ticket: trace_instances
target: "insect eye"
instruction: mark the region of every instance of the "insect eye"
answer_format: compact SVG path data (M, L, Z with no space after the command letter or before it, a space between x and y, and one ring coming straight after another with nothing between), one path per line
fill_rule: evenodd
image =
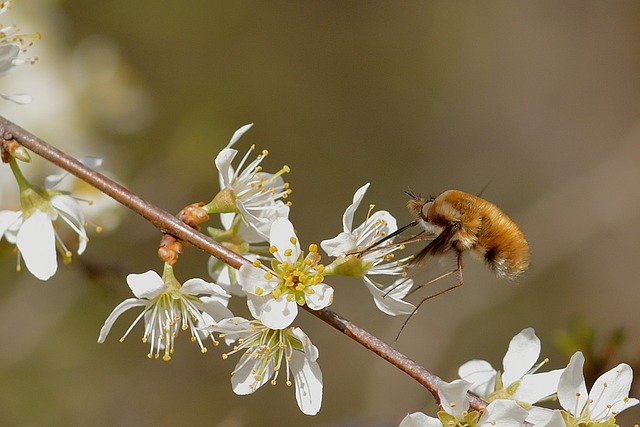
M423 205L421 211L421 216L423 220L427 221L428 219L428 212L433 202L434 201L429 201Z

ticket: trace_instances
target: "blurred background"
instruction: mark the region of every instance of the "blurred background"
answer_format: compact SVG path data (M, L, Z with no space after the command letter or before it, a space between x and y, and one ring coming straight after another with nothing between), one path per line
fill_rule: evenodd
M142 197L173 213L193 202L210 200L219 187L213 159L240 125L256 123L236 146L243 153L252 143L271 152L264 169L274 171L286 163L293 171L286 177L293 189L291 218L305 244L333 237L340 231L342 214L357 187L372 182L356 222L362 221L369 202L394 214L401 225L411 220L405 209L407 188L430 196L452 188L478 194L496 204L518 223L533 248L532 269L519 284L500 281L479 261L465 261L465 286L425 304L394 343L403 320L379 313L360 280L330 280L336 291L333 309L397 348L447 381L457 378L457 366L472 358L486 359L499 369L510 338L524 328L534 327L543 344L542 357L550 357L549 369L565 366L576 341L594 345L591 366L602 372L624 361L640 369L639 283L640 145L640 3L632 1L451 2L447 1L351 2L158 2L150 0L82 1L17 0L12 11L0 17L4 26L16 22L25 33L39 31L43 37L29 53L40 57L35 65L21 67L0 80L0 94L29 92L35 100L27 106L0 103L0 114L75 156L96 155L105 158L103 170ZM297 321L319 349L324 379L323 409L315 418L302 415L296 406L293 388L266 386L251 396L234 396L228 378L237 358L222 361L217 347L203 356L184 334L170 363L147 359L139 325L124 343L117 342L138 312L122 315L104 345L96 342L99 330L112 309L131 294L124 279L128 273L162 268L155 255L160 234L136 215L113 207L105 200L94 222L106 228L71 265L60 266L56 277L41 283L27 272L15 273L15 255L5 242L1 243L0 332L0 426L207 425L225 427L280 425L341 426L396 426L407 412L435 411L432 397L412 379L303 311ZM176 269L177 278L206 277L207 256L189 248ZM3 167L0 200L4 209L16 206L15 182ZM35 183L54 169L37 160L24 171ZM639 422L640 412L636 407L617 419L621 426ZM247 315L241 301L231 307L237 314Z

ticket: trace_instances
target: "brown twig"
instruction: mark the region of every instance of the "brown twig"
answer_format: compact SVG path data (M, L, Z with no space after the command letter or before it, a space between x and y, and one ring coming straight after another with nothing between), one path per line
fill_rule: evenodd
M214 256L229 265L237 269L244 264L251 264L248 260L217 243L210 238L193 229L167 212L147 202L105 176L85 166L81 162L50 145L19 126L0 116L0 136L6 141L15 140L28 149L93 186L149 221L162 232L172 235L179 239L190 243L196 247ZM438 400L437 392L441 379L393 348L341 316L327 309L316 311L304 306L309 312L395 366L420 383ZM476 410L486 407L486 403L477 397L470 395L471 407Z

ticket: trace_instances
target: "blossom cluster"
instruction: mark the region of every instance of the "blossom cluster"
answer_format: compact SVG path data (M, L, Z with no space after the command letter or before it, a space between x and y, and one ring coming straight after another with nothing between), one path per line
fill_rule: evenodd
M614 427L616 416L622 411L638 404L639 400L628 396L633 376L631 367L623 362L599 377L588 393L583 374L584 357L581 352L575 352L566 368L545 372L537 372L548 360L537 363L541 348L540 341L531 327L514 336L503 359L503 372L497 371L485 360L472 360L462 365L458 371L460 378L449 383L441 383L438 390L441 410L435 418L419 412L409 414L400 422L400 427L496 426L519 427L526 422L535 427ZM481 411L470 410L468 392L486 401L488 405ZM560 402L561 409L548 409L537 404L556 398Z
M290 170L286 165L274 173L265 172L261 164L269 153L265 149L251 160L255 145L234 165L238 152L233 146L252 126L247 124L236 131L228 144L215 158L220 187L209 203L196 204L205 221L212 215L219 215L220 227L207 227L208 234L219 243L244 256L249 261L236 270L212 257L208 264L210 279L193 278L181 283L175 276L175 260L165 260L161 276L153 270L127 276L126 281L134 295L116 306L106 320L97 341L104 342L122 313L135 308L143 309L119 339L123 341L140 321L145 325L142 340L148 347L148 358L169 361L174 357L179 332L187 333L203 354L208 352L208 343L217 346L222 341L232 349L223 353L224 360L238 353L239 359L231 375L232 390L239 395L251 394L267 383L275 385L281 377L286 385L294 387L297 404L303 413L314 416L321 408L323 387L318 351L307 334L294 324L301 306L320 311L333 303L334 291L326 279L336 275L358 279L372 296L374 305L385 314L394 316L412 314L416 307L405 299L415 284L405 275L411 256L395 257L404 249L406 241L396 242L397 222L389 212L370 205L363 221L358 224L355 217L370 185L366 184L357 189L342 218L342 230L334 237L304 248L289 218L291 189L282 177ZM541 345L532 328L527 328L512 338L500 372L484 360L472 360L459 367L459 379L439 385L440 410L435 418L418 412L409 415L400 423L402 427L428 426L519 426L526 422L539 427L615 426L615 416L639 402L628 396L632 378L631 367L622 364L603 375L588 393L582 373L584 358L580 351L574 355L566 368L538 373L547 360L538 363ZM35 186L24 178L14 157L6 156L19 186L21 209L0 211L0 236L16 246L28 270L40 279L46 280L56 272L58 253L66 263L72 257L58 232L57 221L62 218L78 236L78 255L85 251L88 241L81 204L71 194L53 189L64 178L64 174L47 178L44 187ZM245 299L250 318L237 316L227 307L233 296ZM481 411L472 410L468 398L471 393L488 403ZM546 409L539 404L557 398L562 409ZM322 263L319 247L333 260L326 265ZM99 166L100 160L87 159L88 166Z
M180 286L167 262L162 277L152 271L129 275L127 281L135 296L121 303L108 318L100 334L99 342L103 342L119 315L130 308L143 306L143 311L125 333L123 339L140 319L144 319L145 327L143 341L150 346L149 357L170 360L175 349L175 339L180 330L189 330L192 338L204 352L206 338L218 345L215 335L233 348L222 356L226 358L236 353L243 353L232 373L232 389L239 395L251 394L268 382L275 385L282 367L285 371L285 384L294 386L298 405L304 414L315 414L320 410L322 399L322 375L318 362L318 351L306 334L294 324L300 305L318 311L332 304L334 291L325 281L326 277L336 275L360 278L373 297L375 305L387 315L411 314L415 306L403 300L413 284L412 280L404 277L404 268L410 257L394 261L394 252L404 247L389 239L377 246L380 240L397 230L396 219L386 211L369 212L364 222L354 228L354 215L370 184L357 190L343 217L343 230L333 239L324 240L320 246L334 260L325 267L317 244L311 244L305 252L289 218L290 204L286 199L292 191L282 177L290 171L286 165L274 173L264 171L261 164L268 154L266 149L251 160L255 145L234 165L238 152L233 146L253 125L245 125L236 131L227 146L216 156L215 163L219 177L220 189L210 202L201 206L206 215L219 215L221 227L208 227L207 231L212 238L251 261L236 270L212 257L208 263L212 282L192 278ZM226 306L232 295L245 298L248 311L253 319L234 316ZM375 276L391 277L390 283L385 284Z

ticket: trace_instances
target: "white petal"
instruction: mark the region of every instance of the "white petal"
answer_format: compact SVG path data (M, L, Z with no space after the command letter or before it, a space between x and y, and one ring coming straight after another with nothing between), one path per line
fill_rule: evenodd
M245 133L253 126L253 123L252 123L244 125L234 132L234 133L230 141L227 146L227 148L228 148L234 145L242 136Z
M472 383L471 391L479 397L484 398L495 390L495 383L497 372L487 361L475 359L464 363L458 370L458 375L463 379Z
M527 328L512 338L507 352L503 360L504 373L502 374L503 383L505 387L522 378L534 365L538 359L540 352L541 346L539 338L536 336L533 328Z
M354 214L357 209L370 185L369 182L358 189L354 194L352 204L348 206L343 215L343 231L351 234L353 221Z
M593 385L589 394L589 411L592 420L596 420L603 421L609 418L613 414L618 413L629 407L634 406L638 403L638 399L630 399L627 402L623 401L627 398L632 383L633 377L632 368L628 365L623 363L606 372L599 377Z
M568 365L560 378L557 391L558 399L562 407L574 415L579 415L587 401L588 397L586 386L583 374L584 357L581 352L576 352L571 358ZM577 414L573 411L579 412Z
M314 292L310 294L306 294L305 299L307 306L314 310L319 310L327 307L332 304L334 291L332 287L322 283L315 285L312 288Z
M494 427L498 426L503 427L521 427L527 416L528 412L512 400L499 399L490 403L481 417L478 426L481 427Z
M99 334L98 343L103 343L105 340L111 328L119 316L124 312L134 307L140 306L144 306L146 303L135 298L129 298L122 302L117 306L114 309L110 314L106 320Z
M224 290L223 288L218 285L214 283L208 282L202 279L198 278L193 278L188 280L182 285L181 290L182 293L191 295L195 296L200 295L206 295L208 296L214 294L230 297Z
M16 244L22 255L26 266L30 272L40 280L46 280L56 273L57 265L54 228L49 215L39 210L35 210L30 217L26 219L18 231Z
M213 332L217 332L225 334L225 341L229 346L236 340L244 338L253 333L251 323L246 319L239 317L233 317L225 319L219 321L214 324L206 325L205 329Z
M164 283L161 277L154 271L152 270L139 274L129 274L127 277L127 282L134 295L139 298L152 299L164 291Z
M336 257L343 255L352 250L356 248L357 245L354 239L352 234L347 232L342 232L334 238L326 240L322 240L320 244L322 248L329 256Z
M367 288L374 298L374 302L379 310L391 316L404 315L411 314L416 307L411 303L394 298L391 293L387 294L387 292L378 288L368 277L363 277L364 281Z
M13 44L5 44L0 46L0 75L5 73L15 66L12 61L17 58L18 54L20 53L20 49L17 45Z
M0 240L7 229L9 229L17 220L21 218L22 214L22 211L14 211L7 210L3 211L0 211Z
M221 213L220 216L220 220L223 226L224 230L229 230L233 224L234 221L237 214L238 213L233 213L229 212L231 213Z
M54 187L63 179L70 173L68 172L64 171L60 173L48 175L45 179L44 185L46 189L50 189ZM103 163L103 159L99 157L90 156L86 156L78 159L82 164L90 168L94 169L98 167Z
M202 305L198 308L201 308L203 312L207 314L213 318L213 320L218 321L229 318L233 318L233 313L223 304L221 302L209 297L201 297Z
M323 390L322 373L317 362L307 359L304 354L298 351L294 351L290 363L290 367L294 377L296 393L296 399L299 407L302 412L307 415L314 415L318 413L321 407Z
M271 329L283 329L291 325L298 313L298 305L293 301L288 301L284 296L274 300L273 296L261 297L254 297L249 294L248 301L250 299L255 311L256 317L259 320L266 326Z
M85 228L84 227L84 216L78 202L73 197L65 195L53 196L51 202L52 206L60 213L63 219L79 236L79 243L77 252L79 255L83 253L86 247L88 240Z
M309 360L313 361L317 360L319 355L318 350L311 342L309 338L300 328L296 327L292 327L290 331L291 331L291 335L300 341L303 347L303 350L306 356Z
M423 413L419 412L414 412L416 413L407 414L398 427L442 427L442 423L438 419L428 416Z
M550 409L533 406L529 411L529 414L525 420L536 427L566 427L563 419L562 414L559 410L550 410Z
M412 279L402 278L397 280L390 286L384 289L385 292L388 292L388 295L392 296L393 298L400 299L404 298L412 288L414 283Z
M438 393L441 402L440 403L444 411L460 419L464 417L465 413L469 408L469 401L467 395L468 390L470 389L471 383L460 379L450 383L442 382L439 384Z
M256 295L266 295L272 291L278 285L278 279L275 275L270 279L266 279L265 276L269 273L261 268L246 264L239 269L237 279L244 292Z
M273 362L270 358L261 378L260 377L257 381L253 372L254 369L258 370L262 362L262 358L253 359L250 349L241 357L235 369L235 373L231 378L232 388L235 393L239 395L246 395L254 392L268 381L272 377L274 370Z
M269 240L269 236L272 224L275 219L281 217L288 218L290 207L280 200L274 201L269 201L269 205L265 206L259 206L247 207L243 201L237 199L237 207L241 214L243 219L238 229L238 236L249 243L265 242Z
M221 185L223 187L230 187L234 172L231 166L231 163L238 152L237 150L226 148L221 151L217 156L215 160L215 165L219 172L220 178L222 182Z
M270 245L276 247L278 251L273 255L280 261L286 261L290 266L295 264L301 252L300 245L291 222L286 218L277 218L272 225L270 235ZM289 250L291 251L290 255L285 255ZM293 239L295 243L291 243Z
M21 94L5 95L0 94L0 97L8 101L15 103L15 104L24 105L31 103L33 99L31 95L23 93L19 93Z
M556 393L560 377L564 369L559 369L557 370L541 373L526 375L522 378L522 381L512 397L512 399L533 404L542 400Z

